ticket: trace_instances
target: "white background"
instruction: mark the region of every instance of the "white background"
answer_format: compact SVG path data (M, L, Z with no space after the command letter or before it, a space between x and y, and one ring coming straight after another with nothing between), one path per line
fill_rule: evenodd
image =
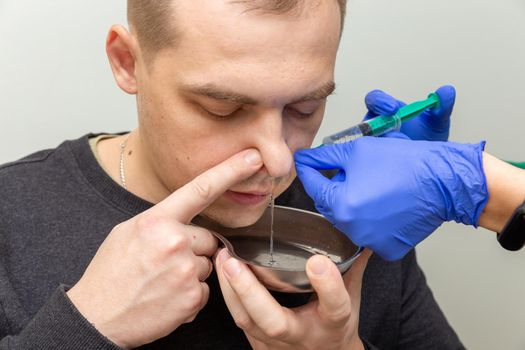
M522 105L525 99L525 2L521 0L349 0L349 15L339 57L337 73L338 93L332 97L320 135L331 133L358 121L365 112L363 98L370 89L381 88L407 101L421 99L443 83L457 86L458 94L451 139L463 142L488 141L488 151L505 159L525 160L524 135L525 123ZM63 140L76 138L89 132L129 130L137 124L134 100L117 89L113 81L104 52L104 42L108 27L114 23L125 23L125 1L92 0L88 1L56 0L52 1L0 0L0 164L15 159L37 150L56 146ZM448 223L419 247L419 259L437 299L468 349L525 349L525 253L508 253L499 248L493 233Z

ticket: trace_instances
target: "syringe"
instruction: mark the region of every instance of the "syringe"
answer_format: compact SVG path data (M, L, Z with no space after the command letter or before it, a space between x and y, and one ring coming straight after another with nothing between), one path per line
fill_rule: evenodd
M440 102L439 96L435 93L431 93L426 100L412 103L399 109L395 115L391 116L385 116L381 115L366 121L347 129L332 135L328 136L323 139L323 144L326 145L349 142L364 136L378 136L390 131L399 130L403 122L410 120L418 116L427 109L437 107Z

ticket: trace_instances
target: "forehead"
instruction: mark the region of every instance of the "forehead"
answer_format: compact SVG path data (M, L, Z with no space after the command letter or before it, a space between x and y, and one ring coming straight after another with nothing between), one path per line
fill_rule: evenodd
M246 5L226 0L180 0L175 3L175 18L179 41L173 51L179 64L185 65L185 74L207 71L208 76L231 79L232 75L250 77L256 80L275 79L280 76L288 79L303 79L317 75L313 80L331 80L340 34L340 10L336 0L315 1L315 5L305 5L299 13L295 11L287 13L273 13L258 11L247 11Z
M178 29L181 33L181 43L194 44L204 43L211 47L233 54L249 51L254 52L267 52L273 48L281 52L283 47L291 49L302 49L305 53L313 49L322 50L329 50L337 47L340 33L340 10L336 0L326 0L308 5L309 1L297 11L292 10L286 13L266 12L259 10L249 11L245 4L240 4L230 0L180 0L175 3L176 20Z

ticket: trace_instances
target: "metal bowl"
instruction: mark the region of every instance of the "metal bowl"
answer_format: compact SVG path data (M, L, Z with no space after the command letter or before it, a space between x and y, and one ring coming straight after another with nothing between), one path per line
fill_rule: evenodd
M270 254L270 207L265 211L260 219L253 225L241 228L226 228L207 218L199 216L194 219L192 223L210 230L224 244L232 256L248 264L261 283L268 289L281 292L311 292L312 288L305 270L308 258L316 254L321 254L330 258L337 266L341 273L345 273L360 254L362 249L355 245L342 233L321 215L312 212L281 206L274 206L274 246L273 263Z

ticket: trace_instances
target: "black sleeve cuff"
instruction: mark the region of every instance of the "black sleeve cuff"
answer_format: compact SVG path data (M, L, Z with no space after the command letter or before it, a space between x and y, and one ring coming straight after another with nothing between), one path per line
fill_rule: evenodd
M105 350L122 350L117 346L96 330L94 326L87 321L71 302L66 293L66 286L61 285L18 336L10 338L10 348L15 349L46 349Z

